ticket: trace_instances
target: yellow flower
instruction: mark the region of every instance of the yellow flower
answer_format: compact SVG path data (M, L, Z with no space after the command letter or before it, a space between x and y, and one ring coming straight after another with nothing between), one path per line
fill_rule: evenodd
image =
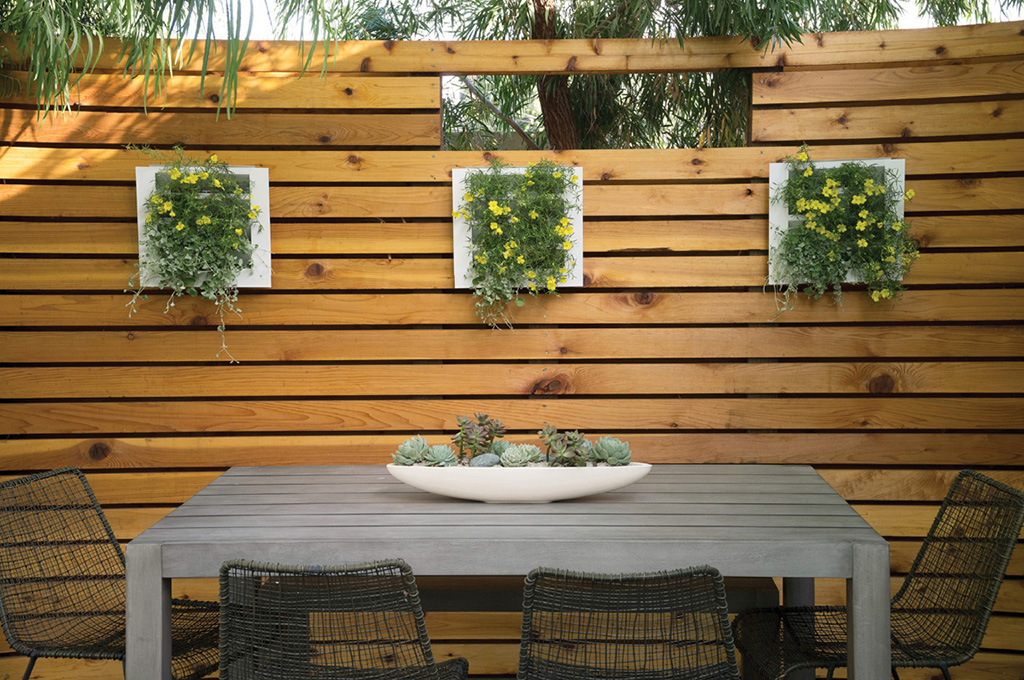
M511 212L511 207L509 206L504 206L503 211L504 214L507 214Z
M560 221L560 225L565 226L569 224L569 220L568 217L562 217Z
M535 219L538 217L538 213L536 211L532 211L528 214L531 219Z
M172 210L168 213L170 217L175 217L176 215L176 213Z
M558 269L559 273L563 274L567 273L567 269L564 267L562 267Z
M807 167L803 174L804 177L808 177L812 175L813 174L813 170L811 167Z
M457 210L453 210L452 212L452 216L453 218L457 218L460 214L461 213Z
M517 261L518 264L523 264L525 263L525 259L522 255L518 256L516 261Z
M242 189L240 187L236 187L236 188L233 193L236 195L238 195L242 193Z
M859 194L852 197L851 203L855 205L860 205L866 203L866 196L862 195L863 194Z
M913 189L911 189L906 191L905 195L905 199L909 201L913 199L915 195L915 193Z
M536 275L534 271L530 270L526 272L526 276L531 279L536 277Z
M175 228L178 231L184 230L186 225L180 221L179 221L175 227Z
M879 301L881 296L880 291L876 290L872 291L870 295L872 300L875 302Z
M805 151L801 151L795 156L798 161L805 162L808 160L808 155Z
M172 208L172 203L169 201L165 201L167 202L164 202L161 208L162 213L163 212L167 212L171 210Z
M902 226L903 226L901 222L897 221L892 224L892 230L897 231L901 230Z
M562 177L562 173L560 172L556 172L554 173L553 173L552 177L557 179Z
M236 234L240 236L243 234L243 230L241 228L237 228L234 230Z
M562 245L564 250L570 250L572 247L572 243L569 241L564 241Z
M530 291L534 292L538 289L537 288L535 284L529 284L528 288L529 288Z
M867 247L868 243L865 239L862 238L857 241L857 245L862 248Z
M529 180L527 183L528 186L531 186L535 184L536 183L532 180Z
M516 216L512 216L511 218L510 216L510 222L514 224L519 222L519 220Z
M177 180L182 174L180 170L176 168L172 168L169 173L170 178L173 180Z
M489 228L494 231L496 231L499 229L499 225L495 222L491 222L493 223L490 223Z
M510 240L507 245L508 249L513 249L517 247L517 245L515 241L514 240Z
M560 277L558 280L559 283L565 283L567 282L567 278L563 276L564 277Z
M483 255L477 255L473 257L478 263L482 264L486 264L487 262L487 257Z
M575 184L578 180L578 176L576 175L572 175L570 178L570 182L574 183Z
M222 185L219 179L214 179L213 183L215 187L220 188L222 188Z
M151 223L152 221L152 214L148 214L148 212L145 221L147 223Z
M464 200L467 202L473 202L474 198L472 194L468 192L467 191L464 195Z
M214 154L209 157L210 162L216 163L218 162L218 158L217 154Z
M256 212L252 211L251 210L248 214L249 219L256 219L258 215Z
M236 250L239 246L239 244L238 242L234 242L233 245L233 246Z
M208 179L209 175L208 172L204 171L199 174L199 178L204 180Z
M858 214L860 218L865 219L867 218L869 214L867 210L865 209L866 210L861 210Z

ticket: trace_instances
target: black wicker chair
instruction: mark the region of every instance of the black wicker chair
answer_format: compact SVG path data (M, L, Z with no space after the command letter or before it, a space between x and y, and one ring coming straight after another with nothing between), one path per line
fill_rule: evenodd
M77 469L67 468L0 483L0 620L11 648L30 657L23 679L29 679L37 658L125 659L125 557L84 475ZM198 680L218 667L218 603L172 601L172 629L173 677L179 680Z
M739 680L722 576L711 566L667 572L613 575L591 574L541 568L533 570L526 579L518 680Z
M468 675L468 662L461 658L435 663L412 570L402 559L332 567L292 566L240 561L225 562L221 570L221 680L461 680Z
M891 600L892 677L898 678L897 668L923 667L940 669L945 679L950 680L949 668L966 662L977 653L1024 518L1024 494L971 470L958 474L900 590ZM846 666L847 621L845 607L754 609L741 614L734 622L737 647L761 677L778 679L799 668L826 668L830 679L835 669Z

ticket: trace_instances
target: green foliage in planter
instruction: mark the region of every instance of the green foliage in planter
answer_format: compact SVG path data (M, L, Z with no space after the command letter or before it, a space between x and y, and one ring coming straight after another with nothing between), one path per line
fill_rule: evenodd
M521 294L557 293L557 284L566 282L568 270L575 264L570 252L574 230L569 217L571 210L579 204L579 179L573 169L545 160L530 165L524 174L501 172L505 164L496 159L489 170L466 174L466 192L453 216L461 215L468 221L471 237L471 275L478 315L493 327L502 324L512 327L507 312L510 302L522 307L525 302Z
M164 312L174 306L176 298L184 295L204 297L216 305L222 342L221 351L228 355L224 335L226 310L241 316L241 310L237 305L238 292L236 281L243 270L251 266L255 248L250 235L261 227L257 219L261 207L251 204L251 187L249 182L228 170L228 165L218 159L216 154L202 160L188 156L180 146L168 152L129 146L166 165L166 171L158 174L155 188L145 201L146 215L140 246L145 246L149 256L129 282L133 296L128 304L129 315L134 314L139 299L147 299L142 281L142 274L152 275L161 287L171 290Z
M538 432L539 437L546 447L546 459L552 467L570 467L583 466L594 460L592 456L593 445L579 431L559 432L555 426L547 426Z
M492 451L492 447L504 435L505 431L502 422L490 418L485 414L475 413L475 420L463 415L455 416L459 429L451 439L458 449L459 461L466 457L472 458L481 454L493 452L500 455L501 451Z
M787 282L783 291L784 309L792 309L791 297L801 291L815 300L830 292L836 302L842 301L842 283L850 276L866 284L872 300L898 299L903 289L901 280L919 255L916 243L908 235L909 227L897 210L902 191L895 175L881 168L850 161L834 168L817 168L810 158L805 145L797 155L788 157L789 176L772 200L786 202L789 214L803 216L804 222L786 229L774 257L776 280ZM913 192L907 191L904 198L911 200Z

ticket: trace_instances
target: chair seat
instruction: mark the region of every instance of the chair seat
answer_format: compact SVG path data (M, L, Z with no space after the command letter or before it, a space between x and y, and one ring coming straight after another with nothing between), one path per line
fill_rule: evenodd
M564 680L735 680L735 668L726 662L714 665L706 665L699 668L653 669L648 670L638 669L628 669L616 670L604 668L587 667L540 660L532 660L529 667L530 677Z
M789 671L806 668L838 668L847 666L847 611L844 607L787 608L776 607L750 610L738 616L734 623L735 636L740 649L757 649L758 654L747 659L764 678L779 678ZM912 625L913 616L895 608L892 613L892 661L894 667L955 666L968 660L972 656L968 639L957 645L950 637L943 641L924 634Z
M332 667L318 667L314 665L309 667L310 671L309 680L422 680L430 677L429 672L425 667L420 667L405 669L359 669ZM468 674L468 661L463 658L456 658L435 665L438 680L465 680Z

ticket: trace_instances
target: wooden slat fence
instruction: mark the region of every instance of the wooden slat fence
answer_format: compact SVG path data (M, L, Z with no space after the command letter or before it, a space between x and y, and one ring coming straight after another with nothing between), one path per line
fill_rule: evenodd
M27 98L0 104L0 478L73 464L86 470L119 538L127 542L233 464L383 464L401 440L420 431L439 444L455 430L455 415L482 411L500 417L521 442L546 423L630 439L637 459L657 463L810 463L891 542L894 588L906 571L956 470L970 466L1024 489L1024 23L957 28L806 36L803 44L765 53L732 38L675 42L573 41L546 43L351 43L337 46L326 79L302 78L293 44L256 43L246 56L238 109L232 119L215 115L216 73L199 93L197 71L185 67L169 82L166 96L142 109L141 86L123 81L109 55L75 93L76 113L39 123ZM738 149L530 152L440 152L440 73L676 71L746 67L752 82L751 144ZM243 318L229 322L228 341L238 366L213 360L220 344L211 307L190 299L166 313L156 294L129 320L123 291L137 258L134 167L150 161L122 147L128 143L168 146L178 142L237 164L270 168L274 288L242 293ZM768 167L807 142L815 159L906 158L913 234L923 249L901 304L873 305L862 292L848 292L841 307L803 300L781 316L764 281L767 271ZM584 287L517 309L514 331L481 327L468 293L452 290L451 168L486 164L495 155L518 165L544 157L584 167ZM427 620L439 656L465 655L476 677L514 674L519 616L509 612L433 612ZM997 680L1024 679L1024 551L1017 551L981 653L957 677ZM41 661L33 678L119 678L119 664ZM215 583L203 580L176 583L178 594L216 599ZM21 676L23 661L0 644L0 675ZM819 602L842 602L842 583L820 581ZM907 671L901 678L932 678L928 671Z

